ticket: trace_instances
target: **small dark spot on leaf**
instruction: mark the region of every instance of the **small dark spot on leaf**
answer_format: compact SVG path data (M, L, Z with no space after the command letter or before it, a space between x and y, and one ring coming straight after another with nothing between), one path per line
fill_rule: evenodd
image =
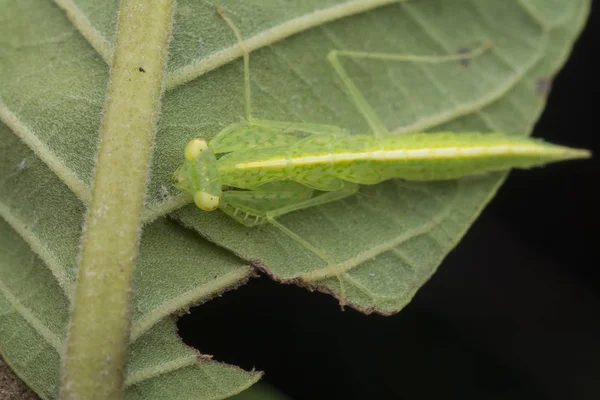
M463 55L466 57L465 58L458 60L459 64L465 67L468 67L471 63L471 58L469 57L471 53L471 49L464 47L465 48L460 48L457 53L459 55Z
M551 90L552 86L552 79L550 78L543 78L536 81L536 88L538 95L544 99L546 99L548 96Z
M146 72L144 68L140 67L138 68L139 72Z

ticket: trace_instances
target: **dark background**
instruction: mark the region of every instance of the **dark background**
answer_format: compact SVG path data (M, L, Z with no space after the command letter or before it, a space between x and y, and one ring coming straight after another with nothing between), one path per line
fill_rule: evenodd
M545 170L515 171L463 240L409 305L396 316L363 315L349 308L343 313L332 297L292 286L278 284L265 277L252 280L247 285L193 310L192 314L182 317L178 325L184 341L221 361L266 372L265 381L295 399L343 398L347 399L386 398L449 399L600 399L600 241L599 228L600 137L597 133L600 110L600 4L595 4L590 20L565 68L556 76L546 109L533 134L557 143L594 150L596 159L548 166Z

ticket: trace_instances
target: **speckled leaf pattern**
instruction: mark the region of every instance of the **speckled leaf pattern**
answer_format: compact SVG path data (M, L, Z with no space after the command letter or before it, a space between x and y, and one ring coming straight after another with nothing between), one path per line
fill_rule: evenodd
M286 215L279 222L327 252L336 263L330 266L272 227L245 228L219 212L202 213L171 186L170 177L182 161L184 145L193 137L210 138L225 126L244 118L242 66L239 49L231 32L215 12L217 1L179 0L178 5L148 193L137 283L127 397L132 398L225 398L250 386L260 375L203 358L178 341L170 315L241 284L252 275L251 263L278 280L291 281L331 293L355 308L387 314L399 311L425 282L472 223L505 177L501 174L441 183L410 183L394 181L363 188L359 194L342 201ZM397 3L390 0L224 0L217 2L238 25L250 48L254 115L260 118L339 125L355 133L367 133L369 128L350 101L324 56L332 49L442 55L465 51L491 40L497 44L473 62L430 65L367 60L342 62L388 128L398 132L438 130L529 133L543 107L549 81L563 64L587 16L590 0L455 0L413 0ZM118 0L0 0L0 259L0 348L7 362L43 399L56 396L60 359L82 223L87 204L111 56Z

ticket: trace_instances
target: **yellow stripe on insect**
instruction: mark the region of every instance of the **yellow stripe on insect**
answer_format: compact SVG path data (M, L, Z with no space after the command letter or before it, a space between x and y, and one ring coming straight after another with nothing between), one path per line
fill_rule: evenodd
M500 145L496 146L486 146L406 149L382 150L359 152L335 153L292 157L288 159L280 157L267 160L235 164L234 169L281 168L291 165L296 166L303 166L323 164L334 162L342 163L368 160L369 161L403 161L426 160L454 159L484 157L503 155L528 154L533 155L540 154L549 155L553 153L559 155L564 153L564 149L550 149L532 145Z

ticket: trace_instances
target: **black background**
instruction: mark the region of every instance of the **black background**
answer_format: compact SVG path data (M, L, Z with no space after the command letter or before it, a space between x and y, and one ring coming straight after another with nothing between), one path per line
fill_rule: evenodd
M594 150L595 159L555 165L529 171L513 171L493 201L433 277L402 312L390 317L366 316L348 308L343 313L333 297L292 286L278 284L265 277L251 280L246 286L211 301L181 318L178 325L184 341L221 361L266 372L265 381L295 399L475 398L480 399L600 399L600 253L599 217L600 151L597 119L600 112L600 61L598 57L600 38L600 4L595 4L592 16L571 57L555 81L544 113L533 134L552 142Z

